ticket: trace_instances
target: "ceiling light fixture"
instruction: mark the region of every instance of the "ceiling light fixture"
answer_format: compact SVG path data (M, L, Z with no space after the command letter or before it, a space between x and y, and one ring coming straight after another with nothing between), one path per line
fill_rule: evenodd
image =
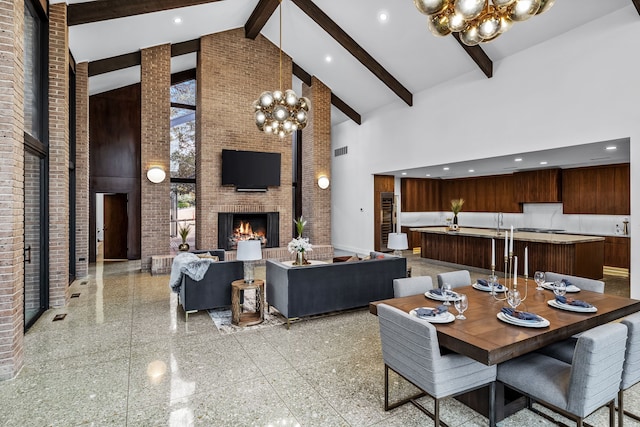
M492 41L510 28L514 22L521 22L546 11L552 7L555 0L414 0L415 7L422 13L428 16L428 28L434 35L445 36L453 32L459 33L460 39L465 45L473 46L483 42Z
M384 23L385 23L388 21L389 17L388 13L386 11L382 11L378 14L378 18L379 22Z
M272 133L282 137L289 135L299 129L303 129L307 123L307 119L310 102L308 98L304 97L298 97L293 89L282 90L282 0L279 0L280 39L279 52L280 80L280 89L272 92L268 91L263 92L258 99L253 103L255 114L255 121L258 129L266 133Z
M408 174L406 172L402 172L401 174L402 176L406 176Z
M615 150L618 148L615 146L608 146L607 145L606 150L613 151L611 150Z
M181 24L183 22L181 17L178 16L173 19L174 24Z
M444 172L445 171L449 171L451 169L448 167L443 167Z
M515 158L514 161L516 162L520 162L524 159L520 158Z
M473 169L469 169L468 172L471 173L475 172L475 170Z
M331 63L332 61L332 57L330 55L326 55L325 57L325 61L328 63Z
M549 163L546 161L542 161L541 160L540 165L546 165Z

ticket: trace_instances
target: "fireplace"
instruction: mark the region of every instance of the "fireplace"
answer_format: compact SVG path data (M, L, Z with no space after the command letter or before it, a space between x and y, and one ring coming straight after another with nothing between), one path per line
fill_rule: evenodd
M279 247L279 212L244 212L242 213L218 213L218 247L227 250L237 250L237 241L251 239L259 239L263 248Z

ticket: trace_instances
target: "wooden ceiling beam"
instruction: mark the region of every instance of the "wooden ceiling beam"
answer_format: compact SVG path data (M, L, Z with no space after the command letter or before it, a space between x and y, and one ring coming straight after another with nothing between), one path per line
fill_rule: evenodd
M492 61L480 46L468 46L463 43L460 38L459 34L454 32L455 33L451 33L454 37L467 53L479 67L488 78L492 78L493 68L493 63Z
M640 14L640 0L632 0L632 2L634 5L639 14Z
M410 106L412 105L412 93L407 89L367 52L351 37L327 15L317 6L310 0L292 0L292 2L329 34L353 56L357 59L368 69L385 84L399 97Z
M258 4L245 24L244 28L245 30L245 37L251 39L255 39L271 16L275 11L280 3L279 0L260 0Z
M144 14L210 3L222 0L138 0L134 1L128 0L101 0L95 1L69 4L67 7L67 26L78 25Z

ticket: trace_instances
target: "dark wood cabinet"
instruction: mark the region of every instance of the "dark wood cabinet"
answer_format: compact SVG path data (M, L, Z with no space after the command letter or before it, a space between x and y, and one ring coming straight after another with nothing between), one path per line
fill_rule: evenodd
M394 176L374 175L374 246L374 250L379 251L386 248L387 238L388 233L393 231L389 224L388 220L383 212L383 193L389 194L390 193L393 198L394 186Z
M562 202L561 169L543 169L537 170L518 172L514 173L516 191L515 194L517 202L524 203L537 203Z
M440 188L440 184L441 180L432 179L410 178L401 178L402 212L417 212L440 211L444 209L441 205Z
M630 215L630 185L629 164L612 165L567 169L562 171L564 214L591 214Z
M626 237L605 236L604 265L606 266L630 269L630 239Z

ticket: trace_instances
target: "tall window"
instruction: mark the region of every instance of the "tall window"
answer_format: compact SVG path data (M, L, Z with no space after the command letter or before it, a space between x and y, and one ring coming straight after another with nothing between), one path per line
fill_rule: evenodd
M178 227L191 225L191 230L186 241L193 247L195 243L196 171L195 160L195 138L196 82L194 78L171 85L171 125L170 130L171 142L170 165L171 195L171 251L176 251L178 246L182 241L178 232Z

